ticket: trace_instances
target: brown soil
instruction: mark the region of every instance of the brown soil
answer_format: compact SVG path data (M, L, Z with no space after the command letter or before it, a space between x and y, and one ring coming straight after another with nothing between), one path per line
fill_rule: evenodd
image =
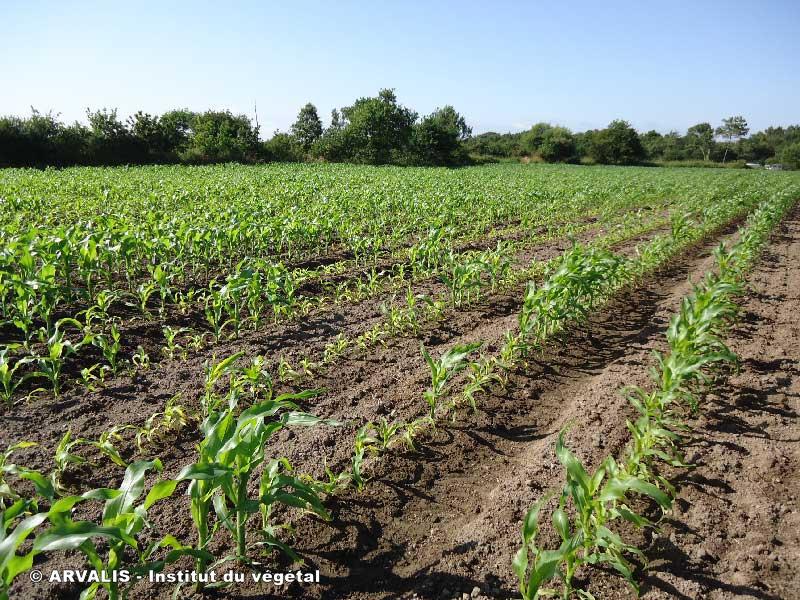
M515 597L515 582L509 565L518 545L520 523L526 509L548 489L559 487L563 476L553 453L555 436L564 425L573 423L568 444L585 463L593 467L608 453L618 454L628 439L624 424L631 411L618 391L623 385L646 384L652 349L660 348L666 323L692 284L713 266L710 242L656 277L643 289L622 295L617 301L513 375L506 389L483 398L477 413L461 412L455 422L440 426L416 452L396 449L372 463L365 492L348 491L327 501L334 518L330 525L311 517L294 518L293 546L322 577L321 585L274 587L244 583L219 593L221 597L379 598L418 597ZM679 482L682 492L674 514L646 550L652 566L643 575L649 597L798 597L797 562L800 541L796 500L798 491L797 380L798 328L790 318L797 309L800 215L793 214L752 277L755 291L746 298L743 324L731 334L732 349L743 357L743 370L718 389L693 437L698 468ZM96 435L112 423L140 423L177 391L193 406L202 388L202 359L190 357L189 362L165 361L156 371L132 379L120 378L104 390L18 408L3 419L2 443L25 438L41 442L50 452L67 424L83 435ZM421 391L428 383L416 338L400 338L367 357L349 356L336 370L313 381L329 390L306 407L319 415L343 419L406 418L423 413ZM516 297L508 296L471 309L420 335L426 347L484 338L492 348L515 319ZM342 466L351 452L353 425L282 433L273 451L289 457L299 470L321 474L323 457L331 466ZM291 341L308 349L337 334L335 324L324 322L265 336L216 346L219 357L241 349L250 354L275 352ZM184 497L177 494L152 511L153 526L190 544L195 539ZM23 575L15 584L12 598L75 597L78 586L33 585ZM170 477L192 458L196 435L190 434L159 453ZM594 572L583 574L597 597L634 597L618 580ZM118 485L122 470L104 465L75 474L82 485ZM77 568L84 563L79 556L48 556L37 568ZM49 454L35 449L20 453L20 463L49 470ZM135 598L169 597L173 588L138 584ZM342 314L344 329L364 327L374 315ZM276 571L290 568L281 558L268 561ZM215 552L228 553L224 533Z
M740 321L727 338L731 348L742 360L741 370L706 396L702 415L695 424L687 457L698 467L677 481L681 489L674 511L648 553L652 562L644 583L644 598L742 598L783 599L800 598L800 349L800 209L780 227L749 280L751 289L743 300Z

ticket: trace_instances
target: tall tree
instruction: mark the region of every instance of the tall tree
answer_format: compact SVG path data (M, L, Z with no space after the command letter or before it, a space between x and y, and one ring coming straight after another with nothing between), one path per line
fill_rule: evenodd
M344 125L341 115L338 109L334 108L331 112L331 123L329 129L336 131L342 128Z
M563 162L571 160L576 156L576 144L575 139L571 131L565 127L557 126L552 126L543 133L541 142L538 151L541 158L548 162Z
M723 159L724 164L730 147L734 140L737 140L747 135L749 128L747 122L744 117L740 116L732 116L723 120L721 126L716 129L716 135L727 139L727 143Z
M650 130L639 137L649 160L662 160L664 156L665 143L663 135L655 130Z
M417 114L398 103L393 89L382 89L376 97L359 98L353 105L343 108L341 113L345 123L340 132L331 138L331 143L326 149L326 157L335 160L350 160L358 163L377 164L386 164L406 153L411 139L412 127L417 118Z
M637 132L627 121L615 120L605 129L597 131L586 132L590 156L597 162L603 164L612 164L625 165L640 163L647 155Z
M540 122L533 125L530 130L524 133L521 139L524 148L530 155L539 153L540 148L544 140L545 133L552 129L552 125L544 122Z
M297 119L291 127L292 134L297 140L304 151L308 152L316 141L322 136L323 130L322 122L318 114L316 107L311 103L307 103L299 112Z
M714 131L712 127L709 123L705 122L694 125L687 130L686 136L689 148L700 153L704 161L708 161L714 144Z
M413 136L413 155L412 162L425 165L452 166L464 163L468 158L463 150L461 143L471 135L471 129L467 124L463 116L458 113L452 106L448 105L423 118L420 122L414 125Z
M244 115L234 115L229 111L207 111L201 114L196 115L192 123L193 136L185 156L190 162L217 162L246 161L252 159L256 155L259 143L258 138L258 127L254 127L248 117Z

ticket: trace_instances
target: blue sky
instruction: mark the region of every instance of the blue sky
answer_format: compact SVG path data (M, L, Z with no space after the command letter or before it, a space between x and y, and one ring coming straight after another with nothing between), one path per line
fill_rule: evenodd
M578 0L567 2L408 1L334 2L200 1L120 2L20 1L0 0L0 114L28 115L30 106L60 112L64 120L84 119L85 107L117 107L124 116L139 109L154 113L181 106L196 110L227 108L251 115L256 101L263 136L289 127L301 105L311 100L326 121L332 108L347 105L359 96L373 95L382 87L395 87L400 101L423 114L450 103L463 113L476 132L521 130L538 121L552 121L579 130L603 126L615 118L625 118L640 130L681 130L701 120L717 124L725 115L744 114L753 129L800 123L800 1L601 2Z

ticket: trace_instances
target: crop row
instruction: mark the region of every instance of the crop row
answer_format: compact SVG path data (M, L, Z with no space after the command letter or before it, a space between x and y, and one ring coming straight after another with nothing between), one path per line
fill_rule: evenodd
M257 330L266 322L302 318L327 303L353 302L436 276L446 281L456 301L479 292L487 275L494 285L510 271L514 252L564 231L580 231L584 226L567 226L557 231L518 242L499 243L495 249L454 253L451 237L436 229L406 251L406 262L396 263L390 272L371 270L365 275L335 286L323 285L323 294L318 296L303 295L297 292L307 276L305 270L289 270L282 266L260 261L241 263L222 281L212 280L206 288L180 289L161 265L154 267L152 282L139 284L134 295L102 287L93 296L94 304L72 316L58 318L58 303L68 297L70 286L58 281L53 269L47 269L46 258L38 268L30 255L7 280L4 296L0 295L7 326L13 325L23 337L0 348L0 378L2 398L7 402L30 380L46 380L49 387L57 396L61 389L66 365L87 348L104 358L105 364L88 365L81 369L80 383L91 389L103 381L107 372L117 375L127 354L135 367L148 367L154 359L142 348L125 348L124 328L119 313L120 304L136 307L141 319L153 323L152 298L157 297L161 323L167 306L174 307L186 319L203 321L205 330L192 332L191 328L162 324L160 332L164 338L163 355L172 358L190 348L199 349L224 337L238 337L245 328ZM634 231L642 231L642 221L633 221L624 215L610 220ZM396 318L398 314L391 306L389 317Z
M575 573L587 565L608 565L624 577L635 591L639 590L631 557L646 565L645 555L613 530L615 524L623 520L639 528L656 528L656 523L636 511L637 498L650 499L663 511L669 510L677 489L661 474L662 467L689 468L679 450L686 439L686 419L699 410L704 389L713 384L713 377L724 363L735 364L738 360L722 340L725 330L737 315L736 296L742 293L747 270L754 263L773 228L796 202L792 196L778 196L764 203L753 213L736 244L729 248L722 242L715 250L717 271L709 273L681 303L680 311L672 317L666 333L667 353L656 353L656 365L651 374L653 383L650 389L636 387L623 390L640 417L627 423L632 440L619 461L610 455L593 471L589 472L565 444L565 430L560 433L556 447L556 454L565 471L566 480L552 516L552 525L560 540L558 548L548 549L537 546L540 510L553 494L544 495L527 513L522 528L522 545L513 563L524 600L557 594L558 590L550 586L552 580L560 581L562 597L594 598L588 590L573 588Z

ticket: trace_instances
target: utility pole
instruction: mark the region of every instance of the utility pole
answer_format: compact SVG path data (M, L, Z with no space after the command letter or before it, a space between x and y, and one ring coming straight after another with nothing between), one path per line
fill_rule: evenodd
M257 107L257 102L258 101L254 100L254 106L255 122L255 126L258 131L259 128L258 118Z

